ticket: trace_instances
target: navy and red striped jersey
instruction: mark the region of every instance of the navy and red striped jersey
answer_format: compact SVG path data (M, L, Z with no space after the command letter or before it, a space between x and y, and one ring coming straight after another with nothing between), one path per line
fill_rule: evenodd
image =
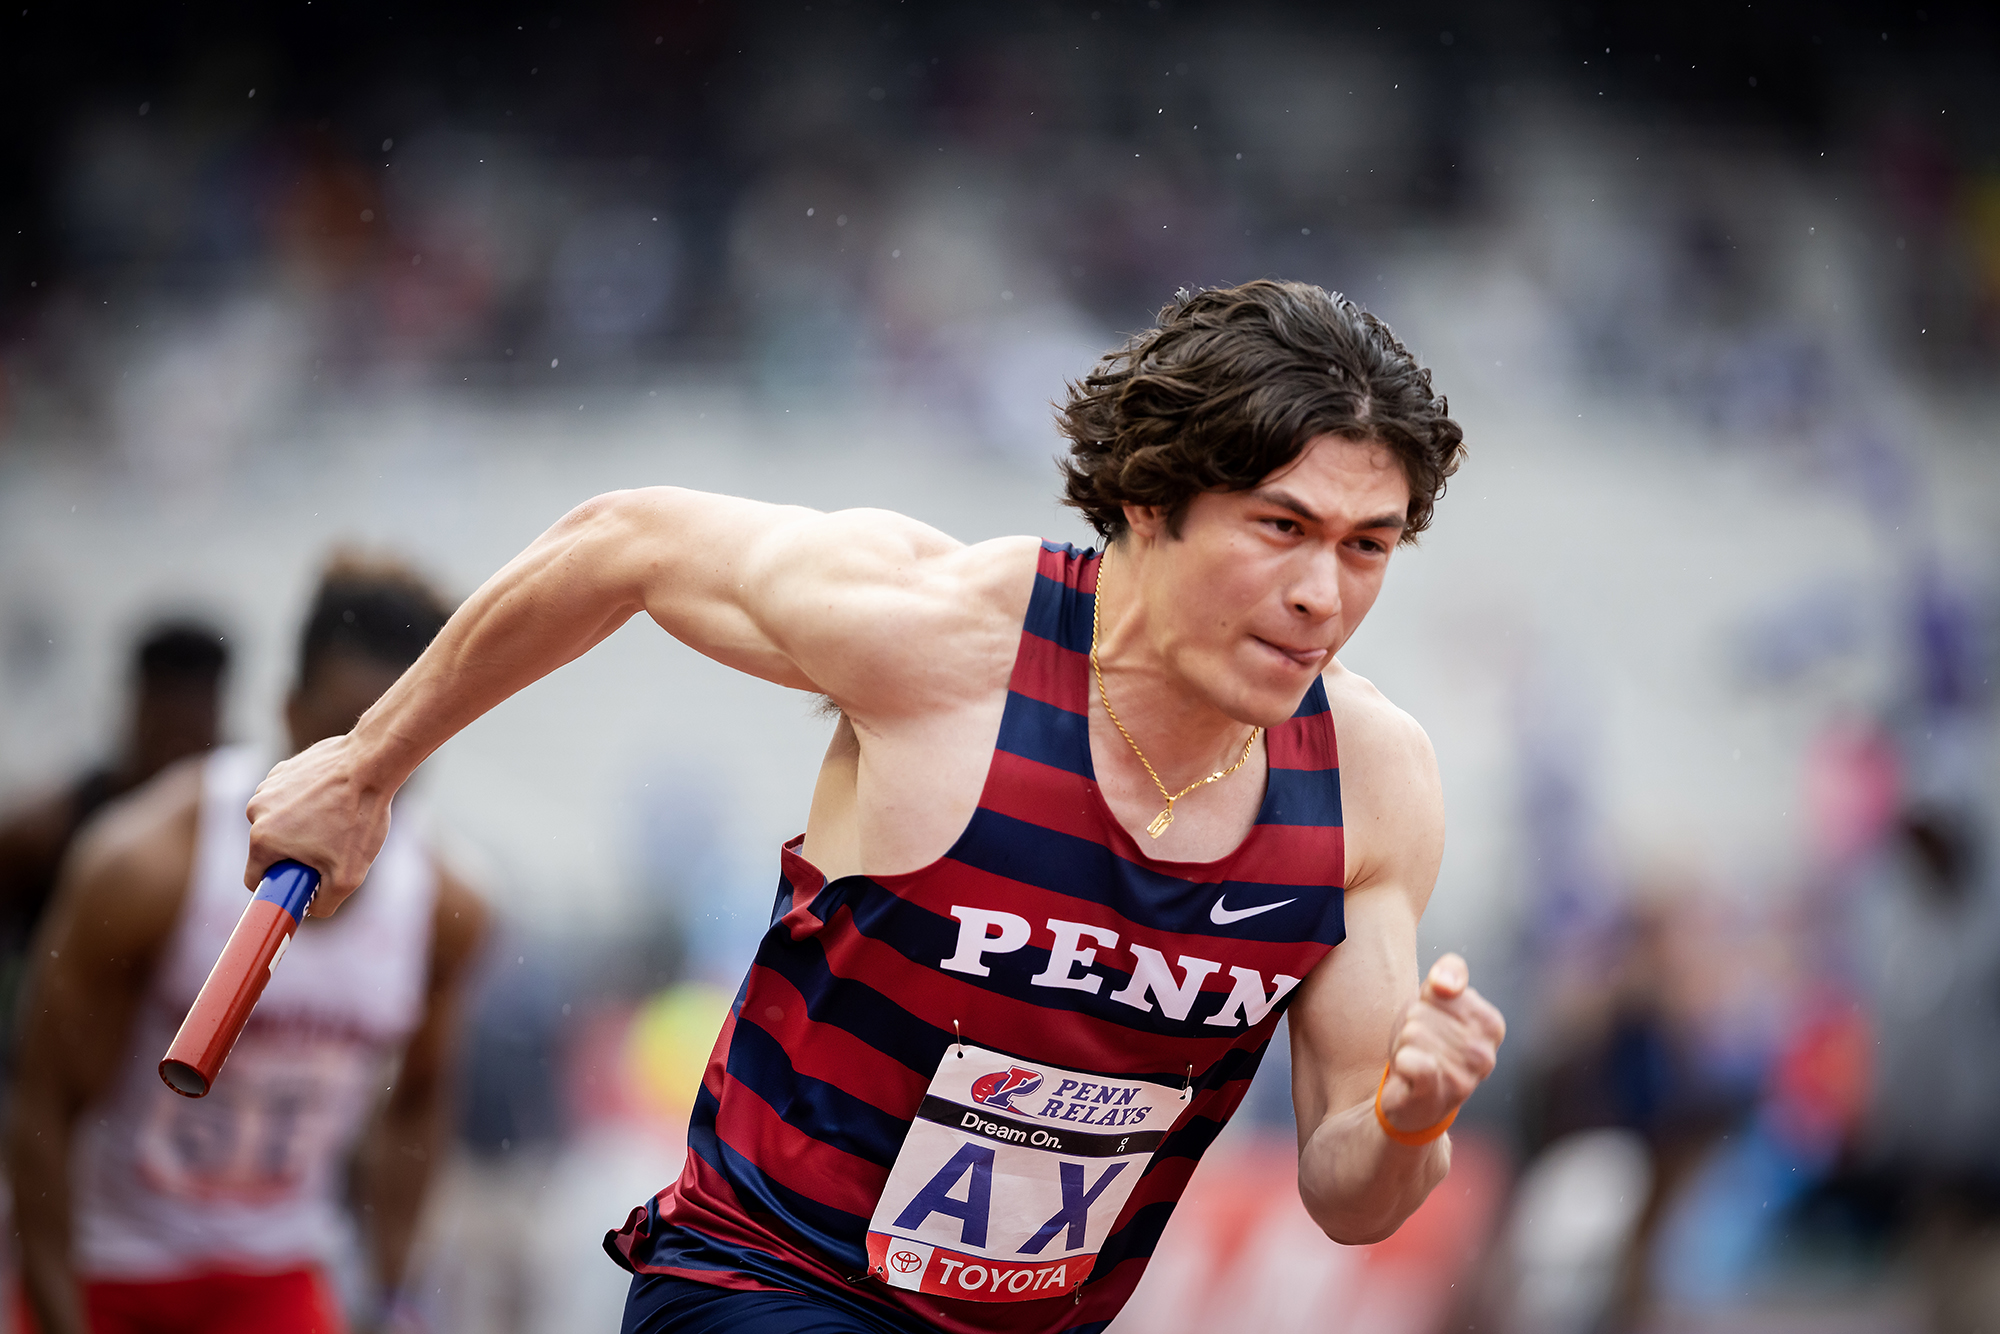
M613 1258L634 1271L672 1274L724 1287L815 1291L893 1322L956 1332L1101 1330L1130 1295L1200 1156L1240 1103L1295 986L1343 937L1343 840L1335 733L1321 682L1315 680L1293 718L1267 732L1268 786L1254 827L1234 853L1209 863L1153 859L1114 819L1094 779L1088 733L1089 657L1098 553L1044 543L989 774L969 825L943 858L912 874L825 878L787 844L774 916L712 1053L692 1118L684 1173L605 1239ZM977 1303L896 1290L866 1276L868 1221L931 1078L960 1031L966 1042L1027 1061L1193 1089L1192 1101L1150 1160L1081 1290L1041 1300Z

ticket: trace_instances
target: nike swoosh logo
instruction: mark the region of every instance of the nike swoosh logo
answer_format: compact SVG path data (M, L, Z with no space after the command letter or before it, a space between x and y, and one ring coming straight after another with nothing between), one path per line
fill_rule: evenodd
M1287 905L1297 899L1290 899L1278 902L1236 910L1225 909L1222 898L1218 898L1211 909L1210 917L1212 922L1219 925L1228 925Z

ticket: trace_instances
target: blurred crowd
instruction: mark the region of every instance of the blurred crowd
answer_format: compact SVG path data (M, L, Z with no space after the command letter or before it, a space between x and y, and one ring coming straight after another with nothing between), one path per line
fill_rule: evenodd
M567 393L579 385L644 382L668 369L737 378L791 403L901 393L951 413L985 442L1042 449L1045 385L1100 349L1105 332L1138 327L1173 289L1280 271L1378 297L1389 260L1415 246L1503 244L1548 292L1581 370L1597 382L1665 394L1745 430L1791 432L1843 414L1842 390L1857 355L1976 377L2000 354L2000 198L1977 13L1939 8L1877 21L1834 12L1635 19L1524 5L1425 15L1133 3L1013 14L970 7L834 2L764 12L717 3L621 4L561 16L513 7L171 20L136 7L114 24L55 9L11 17L23 189L0 242L0 427L17 436L114 441L143 466L198 467L301 404L402 385Z
M1930 531L1947 491L1922 446L1927 411L1978 416L2000 362L2000 178L1991 18L1970 10L1633 16L1529 4L1389 14L1100 0L1023 10L820 1L779 10L691 0L558 13L512 6L221 18L25 10L8 37L6 160L20 172L0 255L0 486L46 464L173 495L236 469L301 467L300 422L343 404L402 395L568 410L721 384L769 419L861 403L906 404L940 453L1045 461L1050 396L1177 288L1276 274L1346 289L1399 325L1408 309L1474 385L1597 405L1663 421L1673 467L1698 471L1750 456L1805 494L1837 497L1893 559L1864 591L1807 581L1711 648L1743 698L1810 704L1785 762L1797 785L1761 865L1722 861L1701 827L1665 856L1622 843L1578 698L1514 663L1491 671L1516 698L1503 766L1512 860L1463 878L1500 928L1473 956L1514 1025L1500 1074L1462 1119L1452 1178L1396 1239L1348 1252L1324 1244L1295 1202L1286 1056L1274 1047L1244 1117L1204 1166L1122 1328L1410 1331L1980 1330L2000 1315L2000 913L1993 666L2000 639L2000 550L1972 561ZM748 949L702 897L743 860L694 781L651 806L632 916L564 933L516 913L488 941L458 1053L458 1121L405 1286L405 1317L439 1332L614 1328L624 1286L597 1239L677 1170L691 1095ZM234 627L171 616L121 644L125 719L66 718L64 738L121 737L62 769L0 764L0 1010L10 1010L63 849L99 808L216 740ZM8 697L45 656L21 571L0 580Z

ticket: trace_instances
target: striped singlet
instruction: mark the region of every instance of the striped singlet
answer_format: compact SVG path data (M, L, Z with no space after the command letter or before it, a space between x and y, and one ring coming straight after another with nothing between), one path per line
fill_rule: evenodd
M915 873L826 879L787 843L773 919L717 1041L692 1115L684 1173L605 1239L613 1258L634 1272L669 1274L729 1288L820 1292L837 1305L863 1305L895 1322L950 1331L1098 1331L1130 1296L1199 1158L1239 1104L1296 985L1343 937L1344 854L1335 735L1322 683L1315 679L1292 719L1267 732L1268 784L1255 825L1233 854L1206 864L1152 859L1111 815L1095 783L1088 735L1089 659L1098 553L1044 543L985 787L967 828L943 857ZM961 1035L965 1044L1020 1064L1017 1083L1044 1066L1191 1091L1148 1158L1133 1167L1131 1193L1112 1220L1087 1280L1034 1300L959 1300L893 1287L870 1274L869 1223L915 1121L938 1103L925 1094ZM962 1213L978 1182L956 1187L937 1207ZM1084 1107L1087 1124L1115 1113Z

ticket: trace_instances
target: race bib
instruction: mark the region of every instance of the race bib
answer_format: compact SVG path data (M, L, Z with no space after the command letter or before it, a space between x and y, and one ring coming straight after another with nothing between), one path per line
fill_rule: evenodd
M1017 1060L970 1045L949 1048L923 1099L869 1224L869 1273L896 1288L977 1301L1024 1301L1066 1295L1083 1282L1145 1166L1186 1104L1186 1093L1146 1081L1098 1076Z
M207 1098L196 1101L159 1089L137 1137L137 1168L150 1186L164 1194L190 1200L267 1204L297 1195L317 1175L336 1169L356 1119L357 1100L368 1098L373 1052L357 1043L247 1034L232 1054L227 1075Z

